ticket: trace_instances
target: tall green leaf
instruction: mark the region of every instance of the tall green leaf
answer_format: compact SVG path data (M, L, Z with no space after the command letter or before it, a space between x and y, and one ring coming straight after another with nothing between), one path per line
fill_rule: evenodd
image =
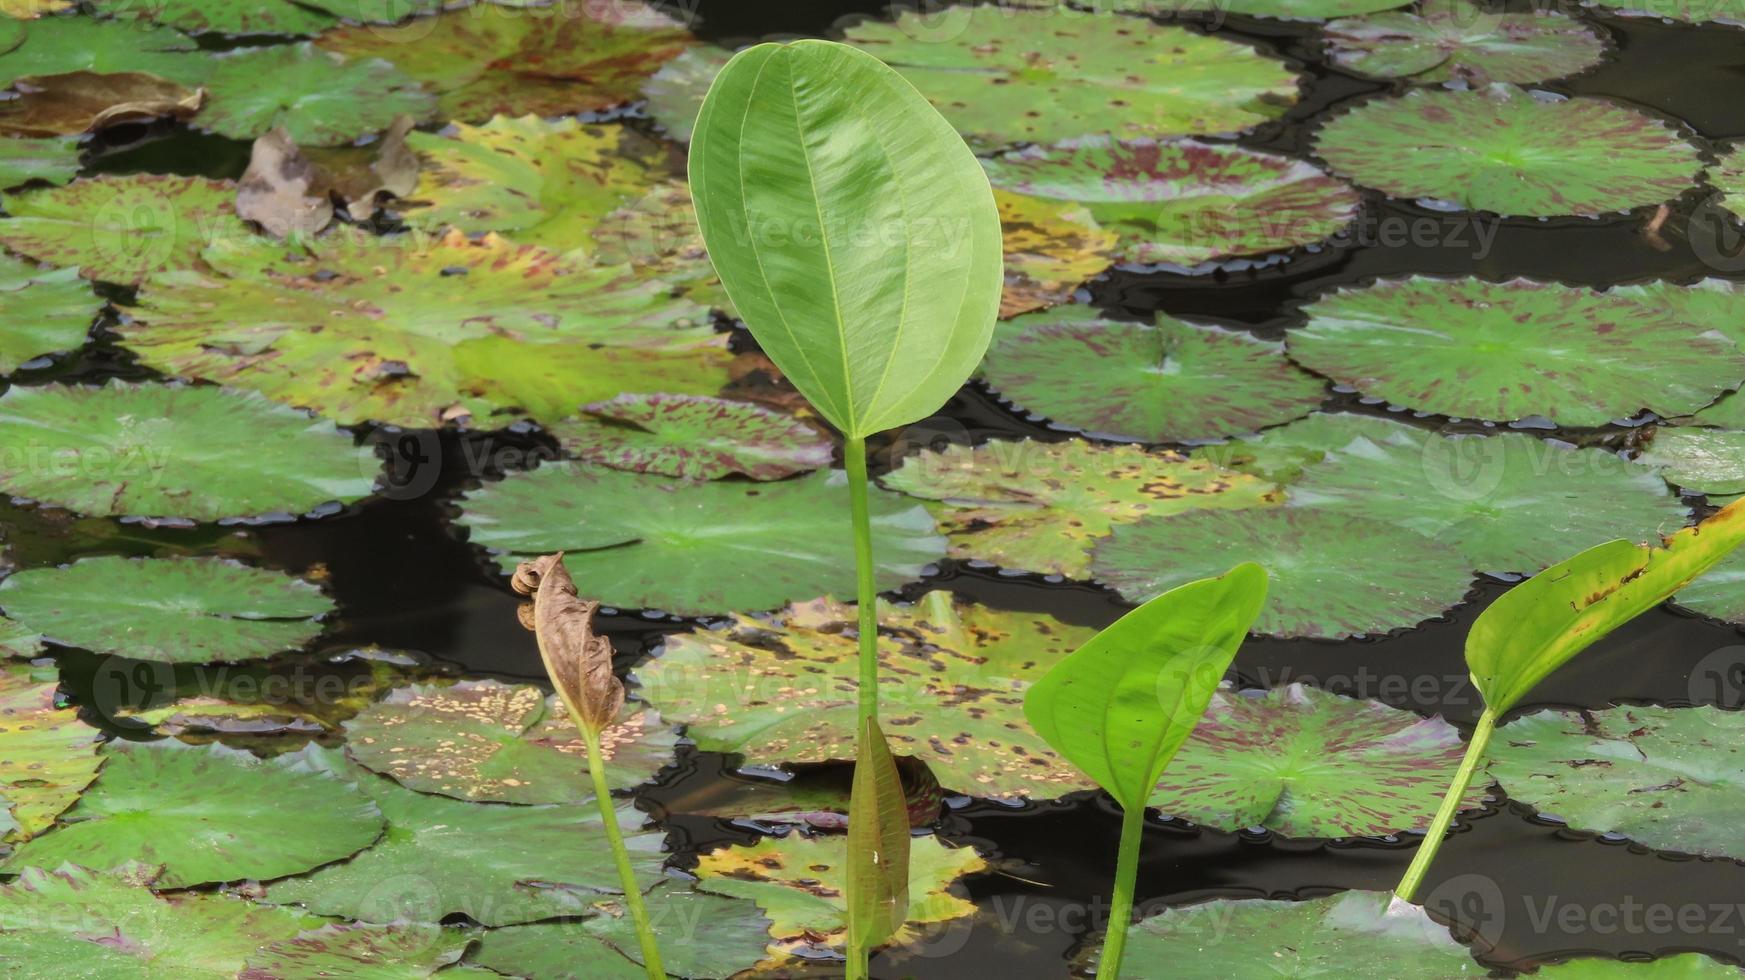
M909 909L908 889L910 846L910 821L902 782L879 722L868 718L862 723L853 780L848 830L849 898L849 938L851 950L868 951L891 937L906 921Z
M785 45L763 44L738 54L720 73L702 107L690 151L690 178L704 242L730 297L764 351L823 416L853 439L924 418L944 403L974 371L990 340L1003 284L1001 229L992 193L979 163L955 131L907 81L874 57L839 43L809 40Z

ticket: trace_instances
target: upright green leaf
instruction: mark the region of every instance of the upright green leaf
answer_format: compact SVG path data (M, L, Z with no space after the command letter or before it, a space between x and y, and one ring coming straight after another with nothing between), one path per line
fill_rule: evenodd
M868 950L888 940L907 921L910 844L910 821L902 782L882 729L875 719L866 719L861 726L850 807L848 837L850 946ZM851 884L865 881L870 887L858 889Z
M728 294L762 348L808 400L852 439L920 419L938 408L973 372L990 339L1002 289L1001 228L990 188L978 162L952 128L907 81L869 54L832 42L803 41L788 45L762 44L739 54L722 71L706 99L693 136L689 169L703 238Z

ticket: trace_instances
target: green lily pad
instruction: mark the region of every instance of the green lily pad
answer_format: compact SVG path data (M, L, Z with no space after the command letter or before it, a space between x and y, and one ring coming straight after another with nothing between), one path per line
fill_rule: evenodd
M1306 469L1324 460L1329 452L1357 444L1359 440L1382 441L1402 438L1402 424L1390 419L1345 412L1316 412L1302 419L1257 435L1244 436L1223 443L1194 447L1193 454L1218 466L1248 474L1279 484L1295 483Z
M953 8L944 23L931 22L933 15L904 9L893 22L867 21L846 30L846 38L901 71L976 147L989 148L1023 142L1050 143L1098 132L1123 138L1240 132L1281 116L1298 98L1297 78L1286 66L1246 45L1140 19L1074 11L1061 6L1047 10L1002 9Z
M637 0L623 0L610 4L567 4L503 11L455 10L395 27L347 26L323 34L317 44L352 57L382 57L438 94L442 115L461 122L481 122L495 115L557 116L606 109L637 99L642 81L694 42L692 34L676 21Z
M949 593L935 590L912 606L880 605L883 722L893 753L922 759L944 787L978 796L1032 796L1049 799L1093 785L1037 737L1020 710L1023 692L1057 662L1090 638L1092 630L1066 625L1046 615L998 611L970 603L954 604ZM660 656L635 671L643 695L670 720L686 724L686 734L704 750L743 754L750 763L772 765L852 759L857 735L855 608L826 598L797 604L774 616L736 616L728 626L669 636Z
M101 708L110 717L123 724L151 730L160 735L247 735L256 747L271 735L299 739L341 730L341 726L389 690L415 675L411 656L375 648L364 648L339 654L309 654L235 666L181 665L171 671L165 683L147 696Z
M1337 174L1395 197L1443 200L1462 208L1521 216L1596 215L1666 202L1691 187L1703 166L1696 150L1668 123L1613 102L1593 97L1546 98L1509 85L1495 84L1476 90L1414 90L1401 97L1372 100L1327 122L1317 137L1316 152Z
M546 426L570 455L582 461L628 471L694 479L714 479L738 472L757 480L774 480L826 466L832 462L833 441L820 430L789 415L749 403L709 397L659 394L629 394L583 407L587 414Z
M40 655L43 648L41 635L14 621L0 616L0 658L4 657L29 659Z
M345 724L349 756L361 765L391 777L410 789L468 800L529 804L584 802L593 798L583 741L558 700L548 700L538 687L485 681L462 681L451 686L421 685L398 689ZM673 760L677 733L649 711L635 711L602 732L607 781L616 790L642 785Z
M139 659L186 663L251 660L302 647L324 629L319 621L335 607L317 585L299 578L222 559L134 559L106 556L82 559L68 566L23 570L0 582L0 605L8 615L59 644Z
M756 901L771 920L769 936L781 950L819 955L846 941L847 837L839 835L813 836L792 832L783 837L762 839L754 845L722 848L703 855L696 870L704 889ZM932 835L914 838L911 847L907 921L890 942L897 946L916 935L916 928L974 915L976 906L953 891L953 884L962 877L989 868L973 847L949 848Z
M1465 748L1457 730L1440 718L1426 718L1373 701L1348 698L1297 683L1263 693L1219 691L1150 799L1151 807L1227 832L1258 826L1289 837L1380 836L1424 828L1437 808ZM1482 802L1485 786L1472 786L1466 795L1467 809Z
M1288 345L1292 358L1312 370L1397 405L1448 416L1506 421L1537 415L1568 425L1601 425L1651 409L1663 415L1687 414L1709 403L1745 378L1745 354L1708 324L1674 306L1650 307L1647 292L1637 287L1604 292L1521 279L1502 283L1411 277L1326 294L1305 308L1308 324L1290 331Z
M311 512L334 501L349 503L371 494L380 465L373 452L333 426L251 393L208 387L113 382L102 387L13 387L0 396L0 440L12 450L0 456L0 490L89 515L170 517L199 521Z
M1674 596L1674 601L1680 606L1709 617L1745 626L1745 554L1735 551Z
M1730 147L1720 154L1719 163L1708 171L1708 181L1721 195L1719 204L1737 217L1745 219L1745 144L1738 144Z
M1110 9L1167 17L1193 12L1206 12L1220 15L1231 14L1289 20L1316 20L1370 13L1406 5L1400 0L1112 0Z
M1249 333L1187 322L1159 313L1155 325L1101 319L1091 308L1076 306L1020 317L1001 327L982 364L981 375L993 389L1025 410L1046 416L1056 423L1084 431L1147 442L1180 442L1252 431L1297 419L1316 409L1325 398L1325 383L1302 371L1284 357L1283 344L1256 339Z
M103 305L88 283L80 279L77 269L39 269L28 263L0 255L0 316L7 324L5 332L0 334L0 374L9 374L18 370L23 364L48 354L74 350L84 345L91 327Z
M47 17L25 24L23 43L0 54L0 85L8 87L18 78L86 71L107 74L140 71L191 87L202 85L211 71L212 59L198 50L197 41L171 28L125 21L82 17Z
M9 817L12 826L0 832L0 838L11 840L27 839L48 829L94 779L103 760L97 755L100 732L78 721L77 709L57 706L58 675L54 668L0 662L0 743L5 746L0 758L0 817Z
M1543 711L1512 721L1500 729L1489 753L1489 774L1513 798L1564 820L1576 828L1621 834L1649 847L1710 856L1740 857L1743 853L1733 820L1745 790L1744 714L1710 707L1668 708L1631 706L1582 713Z
M198 748L168 741L151 743L113 743L105 747L103 774L61 818L61 826L19 847L0 869L11 874L30 867L55 868L66 862L94 868L114 868L132 862L164 867L157 886L177 889L212 882L276 878L348 858L375 842L384 829L382 814L365 794L328 774L312 770L304 752L264 761L248 753L213 744Z
M1107 270L1112 263L1118 236L1098 226L1082 204L1043 199L995 189L995 202L1001 216L1005 279L1000 314L1003 319L1070 302L1076 286Z
M661 67L642 86L646 113L653 118L669 138L688 143L705 96L715 77L731 58L734 52L712 45L705 44L690 48Z
M335 24L335 18L319 10L288 0L154 0L146 5L134 0L94 0L93 7L100 13L127 19L146 19L190 34L211 33L241 35L301 36L315 34Z
M791 480L765 484L737 482L686 483L580 464L551 464L485 486L465 496L461 519L473 543L491 550L505 572L533 556L564 550L571 572L592 597L612 606L659 609L682 615L775 608L789 601L822 594L853 594L855 587L852 539L845 512L848 490L841 471L822 471ZM878 545L875 582L881 592L917 578L926 564L943 555L943 544L925 507L875 487L871 500L872 527Z
M1531 83L1575 74L1597 65L1605 55L1605 44L1599 35L1580 21L1551 11L1493 13L1465 0L1437 0L1418 12L1396 11L1334 21L1325 30L1331 63L1370 78L1400 78L1423 85L1454 81Z
M69 9L76 5L76 0L0 0L0 15L19 21L34 19Z
M335 750L309 750L310 761L358 784L376 802L389 823L384 839L350 861L268 886L267 902L300 904L313 912L377 922L401 921L434 923L451 914L463 914L485 926L511 925L585 912L596 903L621 892L615 863L605 840L598 808L593 805L526 806L469 802L415 792L356 767ZM633 868L645 888L661 879L663 832L641 830L643 815L627 805L618 810Z
M703 243L689 186L683 179L669 179L656 184L651 190L607 215L591 233L596 261L629 265L641 276L659 279L676 287L682 296L732 315L733 309Z
M1081 203L1098 225L1119 235L1115 258L1141 264L1165 263L1187 266L1313 244L1340 233L1356 216L1360 198L1347 184L1302 161L1227 145L1214 145L1187 139L1161 141L1145 138L1117 141L1107 137L1087 137L1050 146L1034 146L998 157L985 164L994 187L1050 200Z
M1341 639L1414 626L1461 603L1473 582L1468 559L1409 529L1333 510L1289 506L1241 511L1206 511L1115 526L1113 535L1097 544L1092 570L1095 579L1118 590L1126 600L1138 604L1179 585L1216 574L1236 561L1255 561L1267 569L1271 580L1267 604L1256 621L1255 632L1275 636Z
M54 266L80 267L86 277L128 285L137 283L156 272L194 267L203 248L218 238L247 236L247 231L233 212L234 187L230 183L199 178L140 174L80 179L66 186L34 189L7 196L4 207L13 216L0 223L0 243L20 254Z
M1648 961L1632 960L1626 961L1597 957L1582 957L1540 967L1530 975L1536 978L1570 978L1574 980L1640 980L1644 978L1668 978L1674 980L1738 980L1742 972L1739 966L1724 963L1698 953L1686 953Z
M1620 16L1652 18L1698 24L1716 23L1745 27L1745 14L1733 5L1722 0L1681 0L1675 3L1662 0L1585 0L1585 4L1606 13Z
M207 892L159 896L143 883L78 867L56 869L24 868L15 881L0 887L0 971L14 978L130 978L134 980L222 980L234 977L260 946L285 940L321 925L321 920L288 910L265 907L231 896Z
M1101 446L1079 441L1055 443L991 441L979 447L952 446L911 457L881 481L888 487L930 500L941 530L948 534L952 557L993 561L1008 569L1087 577L1092 546L1115 527L1152 515L1170 515L1201 509L1249 509L1276 505L1282 497L1271 483L1174 452L1148 452L1132 446Z
M0 189L15 187L34 180L40 180L55 184L64 184L73 179L80 168L80 141L75 138L0 138Z
M468 961L505 975L537 980L569 980L580 977L581 964L586 964L588 980L638 980L645 977L633 921L618 902L600 905L597 914L578 920L507 927L487 932ZM670 975L689 978L725 978L737 975L765 958L771 922L753 902L683 887L676 881L658 884L645 900L651 924L659 940L663 963Z
M387 129L400 114L422 122L436 115L437 99L387 61L377 58L350 60L306 42L294 45L244 49L217 57L208 85L209 101L196 119L202 128L236 139L253 139L282 126L294 143L304 146L332 146Z
M466 931L423 924L396 923L392 924L338 923L307 931L289 939L262 946L248 961L236 980L282 980L289 977L330 978L369 978L373 980L414 980L429 976L460 959L475 937Z
M639 280L626 268L574 264L535 246L515 246L493 236L473 241L456 232L431 242L346 236L325 239L317 258L300 258L269 242L205 253L210 270L157 276L142 288L132 322L118 327L124 343L147 364L167 373L253 388L279 401L314 409L347 424L366 420L426 428L536 401L542 409L561 399L555 418L572 414L579 405L650 374L684 386L652 389L681 391L724 384L726 353L705 308L673 297L665 284Z
M1689 491L1711 494L1734 494L1745 492L1745 432L1710 428L1668 428L1656 432L1651 443L1638 457L1638 462L1658 469L1669 483Z

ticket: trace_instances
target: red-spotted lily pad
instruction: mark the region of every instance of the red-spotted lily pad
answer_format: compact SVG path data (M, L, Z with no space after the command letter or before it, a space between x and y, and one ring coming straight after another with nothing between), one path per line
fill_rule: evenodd
M86 277L133 285L156 272L194 267L203 249L215 242L245 238L248 230L234 215L235 188L229 183L201 178L147 175L105 176L74 181L66 186L29 190L6 197L5 208L13 216L0 222L0 242L16 253L53 265L80 268Z
M1587 4L1606 13L1629 17L1655 18L1695 24L1716 23L1745 27L1745 13L1729 0L1584 0Z
M894 22L866 21L847 30L847 40L884 60L911 81L975 146L994 147L1023 142L1049 143L1097 133L1112 133L1121 138L1240 132L1278 117L1298 98L1296 76L1282 64L1246 45L1143 19L1074 11L1063 6L1042 10L964 6L951 9L944 18L905 9Z
M63 185L74 178L80 167L79 140L72 138L9 138L0 141L0 189L12 188L37 180Z
M1606 48L1600 36L1582 22L1552 11L1520 12L1491 12L1465 0L1434 0L1417 12L1396 11L1334 21L1325 28L1330 59L1334 65L1371 77L1404 79L1415 83L1432 84L1455 81L1531 83L1576 74L1600 63Z
M583 741L561 705L531 685L507 685L487 680L400 688L344 725L351 759L414 790L469 800L528 804L582 802L593 798ZM677 738L674 729L646 710L630 711L601 734L608 783L616 790L641 785L672 761Z
M853 594L855 583L852 537L843 510L848 491L841 471L822 471L780 483L686 482L580 464L549 464L473 491L464 498L460 523L469 529L471 542L491 550L506 572L528 558L563 550L571 572L589 596L614 606L656 609L686 615L775 608L797 599L826 594ZM945 550L927 510L917 502L876 488L871 499L872 526L879 541L875 582L882 591L912 580Z
M1305 162L1228 145L1212 145L1189 139L1159 141L1145 137L1119 141L1105 137L1087 137L1050 146L1035 146L1000 156L987 164L991 182L1001 189L1049 200L1082 204L1098 225L1118 235L1116 257L1127 262L1188 266L1316 243L1339 233L1356 216L1359 200L1349 186Z
M584 407L585 414L547 426L569 455L583 461L630 471L693 479L712 479L738 473L760 480L773 480L831 465L834 442L818 429L789 415L753 404L712 397L658 394L628 394Z
M1000 315L1005 318L1070 302L1077 286L1111 266L1118 238L1114 232L1099 227L1083 204L1049 200L995 189L995 200L1001 217L1005 276Z
M1204 511L1116 526L1112 535L1097 544L1092 570L1095 579L1115 588L1135 605L1187 582L1215 575L1235 561L1255 561L1267 569L1271 582L1267 603L1254 626L1257 633L1286 637L1347 638L1414 626L1461 603L1472 583L1471 562L1432 539L1408 529L1340 511L1309 507L1290 506L1236 511Z
M1565 425L1600 425L1650 409L1662 415L1689 414L1745 380L1745 355L1707 319L1656 298L1659 292L1640 286L1606 292L1521 279L1500 283L1415 277L1325 294L1305 309L1309 322L1288 334L1290 356L1303 366L1393 404L1442 415L1505 421L1540 415Z
M1112 0L1112 9L1165 17L1201 12L1222 15L1232 14L1289 20L1316 20L1370 13L1406 5L1400 0Z
M1590 97L1563 98L1529 92L1503 83L1474 90L1414 90L1401 97L1372 100L1327 122L1317 137L1316 152L1338 174L1392 196L1447 202L1461 208L1522 216L1595 215L1662 203L1692 187L1703 165L1695 149L1668 123L1611 101Z
M307 146L330 146L386 129L402 114L420 122L436 115L436 99L388 62L378 58L349 59L307 44L244 49L218 57L208 84L211 99L196 119L201 127L235 139L251 139L282 127L296 144Z
M297 36L315 34L335 24L334 17L318 9L319 4L306 6L293 0L152 0L148 4L135 0L94 0L92 6L100 13L128 19L147 19L190 34L201 34Z
M1430 821L1465 750L1458 732L1441 718L1426 718L1373 701L1352 699L1298 684L1265 692L1219 692L1167 771L1149 803L1161 811L1228 832L1257 826L1291 837L1381 836L1422 828ZM1465 803L1470 808L1482 801L1484 786L1472 786Z
M163 517L200 521L308 513L333 502L349 503L372 493L380 464L372 451L332 425L250 393L210 387L113 382L103 387L13 387L0 397L0 442L11 450L0 456L0 490L89 515Z
M439 95L441 114L458 121L482 122L497 114L556 116L609 108L637 99L643 80L695 42L689 31L676 21L637 0L621 0L608 4L560 4L508 10L486 7L456 10L395 27L349 26L326 33L317 41L322 47L354 57L383 57Z
M1499 730L1489 752L1489 774L1514 799L1561 818L1575 828L1621 834L1649 847L1710 856L1740 857L1745 854L1733 822L1745 794L1745 713L1709 707L1671 708L1629 706L1583 713L1544 711L1511 722Z
M83 346L103 302L94 295L90 284L79 278L78 269L40 269L28 263L0 255L0 318L6 322L6 329L0 333L0 375L15 372L24 364L48 354L73 350Z
M1092 630L1065 625L1046 615L998 611L968 603L954 604L949 593L935 590L911 606L880 604L882 719L893 753L923 760L946 789L982 796L1056 797L1092 785L1037 737L1020 711L1024 691L1058 661L1091 637ZM635 672L644 696L705 750L742 754L754 764L810 763L853 758L856 730L855 607L821 599L792 606L777 616L739 616L727 626L669 637L660 656Z
M0 85L9 86L20 77L55 75L78 71L104 73L143 72L191 87L202 84L211 71L212 59L200 50L195 39L167 27L116 20L69 16L44 18L22 25L23 41L0 53Z
M981 375L993 389L1019 407L1075 429L1147 442L1181 442L1253 431L1297 419L1314 410L1325 399L1325 383L1302 371L1284 356L1283 344L1258 339L1245 332L1191 323L1160 314L1155 325L1102 319L1091 308L1074 306L1020 317L1001 327L982 364Z
M715 77L732 57L732 52L716 46L704 44L690 48L661 67L642 87L646 111L670 138L683 142L689 141L704 98Z
M952 557L992 561L1009 569L1087 577L1092 546L1115 527L1152 515L1171 515L1202 509L1245 509L1274 506L1282 498L1271 483L1174 452L1148 452L1133 446L1100 446L1077 440L1057 443L991 441L979 447L954 446L913 456L883 479L885 486L935 502L931 507L950 540Z
M474 940L474 933L426 924L400 923L384 924L340 923L306 931L294 937L262 946L248 961L236 980L281 980L288 977L334 978L349 977L378 977L408 980L430 976L459 960Z
M34 667L26 664L0 662L0 761L0 823L11 822L10 834L0 830L0 839L23 840L47 830L93 780L102 762L97 752L100 733L79 721L77 708L59 706L58 675L54 667Z
M1737 216L1745 220L1745 144L1731 146L1721 155L1720 162L1708 172L1708 182L1721 194L1720 205Z

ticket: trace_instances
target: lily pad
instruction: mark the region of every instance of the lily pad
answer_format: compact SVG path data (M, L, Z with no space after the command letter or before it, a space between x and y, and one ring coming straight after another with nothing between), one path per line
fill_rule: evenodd
M383 57L439 95L442 115L461 122L481 122L495 115L557 116L606 109L637 99L643 80L695 42L683 25L637 0L623 0L609 4L567 4L502 11L463 8L398 26L347 26L326 33L317 41L322 47L354 57Z
M1745 625L1745 554L1735 551L1674 596L1674 601L1680 606L1706 616L1740 625Z
M1098 226L1083 205L1042 199L995 189L995 200L1001 217L1005 276L1000 315L1005 318L1069 302L1078 285L1106 270L1112 264L1117 235Z
M1216 574L1236 561L1255 561L1268 570L1271 581L1267 604L1256 622L1255 632L1277 636L1341 639L1414 626L1462 602L1474 578L1467 559L1412 530L1324 508L1286 507L1241 511L1205 511L1117 526L1112 536L1097 544L1092 570L1096 580L1116 588L1127 601L1138 604L1179 585Z
M1638 457L1638 462L1659 469L1668 482L1685 490L1710 494L1734 494L1745 492L1745 432L1722 429L1692 427L1663 429L1657 432L1649 445Z
M1372 701L1344 697L1297 683L1265 692L1220 691L1165 774L1149 803L1163 812L1228 832L1259 826L1290 838L1380 836L1425 828L1465 751L1458 731L1440 718L1427 718ZM1473 786L1466 795L1466 809L1480 804L1485 787Z
M669 179L658 183L644 195L608 214L591 233L595 259L608 264L628 264L641 276L659 279L676 287L683 296L732 315L733 309L703 243L689 186L683 179Z
M0 85L9 87L16 78L86 71L101 73L144 72L192 87L202 84L211 71L212 59L200 50L195 39L167 27L116 20L82 17L47 17L24 24L24 42L0 54Z
M218 388L112 382L104 387L13 387L0 396L0 441L11 448L0 460L0 490L89 515L170 517L198 521L308 513L335 501L350 503L372 493L379 464L372 451L332 425L250 393Z
M559 702L530 685L509 685L487 680L461 682L450 686L420 685L398 689L345 724L349 756L360 765L389 776L410 789L468 800L528 804L584 802L593 799L583 741ZM673 760L677 734L648 710L631 712L601 734L607 781L616 790L642 785Z
M0 141L0 189L15 187L36 180L63 185L74 178L80 168L79 140L72 138L8 138Z
M754 845L723 848L703 855L696 870L705 889L758 902L771 921L769 935L778 947L788 951L823 954L846 941L847 838L839 835L809 837L794 831L783 837L762 839ZM915 928L974 915L976 906L953 891L953 884L963 876L987 870L988 866L972 847L950 848L931 835L914 838L911 847L907 921L892 940L896 946L915 935Z
M773 480L831 465L834 442L816 428L789 415L749 403L709 397L659 394L629 394L583 407L587 414L547 426L568 454L583 461L629 471L692 479L713 479L737 473L759 480Z
M846 30L846 38L901 71L974 145L984 149L1024 142L1050 143L1095 133L1111 133L1121 138L1240 132L1281 116L1298 98L1297 77L1281 63L1246 45L1140 19L1057 8L1038 10L953 8L944 24L930 20L938 15L904 9L893 22L867 21Z
M246 237L248 231L234 215L234 187L229 183L197 177L142 175L84 178L62 187L34 189L7 196L4 207L13 216L0 223L0 242L15 252L52 265L81 268L84 276L126 285L135 284L156 272L194 267L203 248L220 239Z
M185 663L251 660L302 647L323 630L319 620L335 607L317 585L298 578L221 559L134 559L106 556L82 559L66 567L23 570L0 582L0 605L9 616L62 645L133 658Z
M1315 409L1325 399L1325 384L1285 359L1283 344L1256 339L1249 333L1183 321L1159 313L1155 325L1101 319L1091 308L1077 306L1020 317L1001 327L981 366L982 376L993 389L1022 408L1081 431L1148 442L1180 442L1252 431L1300 418Z
M1020 710L1024 691L1058 661L1091 637L1092 630L1066 625L1046 615L998 611L970 603L953 604L950 593L935 590L910 607L880 603L883 724L893 753L922 759L945 788L977 795L1055 797L1092 786L1034 733ZM749 763L771 765L853 759L857 736L855 608L826 598L793 605L777 616L737 616L726 626L668 637L661 655L635 672L644 696L669 719L686 724L687 735L704 750L743 754Z
M1666 978L1674 980L1738 980L1742 972L1739 966L1724 963L1698 953L1685 953L1647 961L1633 960L1625 961L1599 957L1583 957L1543 966L1530 975L1536 978L1570 978L1574 980L1637 980L1641 978Z
M1402 424L1390 419L1347 412L1316 412L1300 420L1254 435L1243 436L1223 443L1199 446L1193 449L1194 456L1223 467L1282 484L1294 483L1306 469L1324 460L1331 451L1352 445L1362 439L1378 441L1400 438Z
M731 58L734 52L712 45L705 44L692 47L665 64L642 85L642 93L645 98L645 110L671 139L688 143L705 96L715 77Z
M1671 2L1664 0L1585 0L1586 5L1597 8L1603 12L1620 16L1652 18L1698 24L1717 23L1745 27L1745 13L1724 0L1678 0Z
M1640 286L1604 292L1522 279L1499 283L1414 277L1326 294L1305 308L1308 324L1289 332L1290 356L1312 370L1397 405L1454 417L1509 420L1542 415L1565 425L1601 425L1651 409L1663 415L1689 414L1745 379L1745 354L1708 324L1672 305L1650 307Z
M0 0L0 15L19 20L33 19L66 10L76 5L76 0Z
M775 608L787 602L821 594L853 594L855 586L852 540L844 510L848 493L841 471L822 471L791 480L767 484L736 482L687 483L581 464L548 464L530 473L518 473L466 495L460 520L474 543L491 550L505 572L533 556L564 550L571 572L592 597L612 606L659 609L683 615ZM875 487L871 500L872 531L879 543L874 579L879 590L893 589L918 577L926 564L943 555L943 544L925 507Z
M1434 199L1463 208L1520 216L1596 215L1662 203L1691 188L1703 166L1696 150L1668 123L1619 104L1594 97L1557 98L1537 95L1509 85L1495 84L1476 90L1414 90L1401 97L1372 100L1327 122L1317 137L1316 152L1337 174L1395 197Z
M281 877L345 859L374 843L384 829L382 814L370 799L343 781L311 769L304 752L264 761L246 752L213 745L198 748L170 741L151 743L113 743L104 748L102 777L61 817L61 826L19 847L0 869L11 874L30 867L54 868L66 863L107 869L133 862L164 868L154 884L167 888L184 888L206 883Z
M94 0L93 7L100 13L128 19L147 19L190 34L200 34L300 36L314 34L334 25L336 18L311 6L305 6L292 0L155 0L143 4L136 0Z
M1112 0L1110 9L1167 17L1193 12L1206 12L1218 15L1236 14L1248 16L1289 20L1316 20L1370 13L1406 5L1400 0Z
M985 164L994 187L1050 200L1082 204L1099 226L1118 235L1115 257L1126 262L1188 266L1313 244L1340 233L1358 213L1359 197L1348 185L1306 162L1227 145L1214 145L1188 139L1168 140L1087 137L1049 146L1034 146L1005 154Z
M196 120L201 127L234 139L253 139L281 126L298 145L328 146L348 142L359 136L387 129L400 114L423 121L436 116L436 99L412 79L381 58L350 59L304 44L244 49L217 57L208 85L210 101Z
M1417 12L1396 11L1334 21L1324 29L1331 63L1367 77L1400 78L1419 84L1508 82L1529 83L1572 75L1598 65L1606 52L1602 38L1579 20L1550 11L1493 13L1465 0L1435 0Z
M282 980L289 977L332 978L379 978L383 980L412 980L429 976L460 959L475 937L466 931L423 924L396 923L392 924L338 923L307 931L296 936L261 947L248 961L236 980Z
M1719 163L1708 172L1708 181L1721 195L1719 204L1737 217L1745 219L1745 144L1736 144L1721 153Z
M588 980L638 980L646 977L632 920L618 902L599 906L595 915L578 920L507 927L486 932L469 962L527 980L569 980L581 977L581 964L586 964ZM677 881L659 884L645 899L651 925L658 936L664 965L670 975L689 978L723 978L736 976L765 958L771 922L753 902L683 887Z
M1631 706L1580 713L1543 711L1512 721L1500 729L1489 753L1489 773L1511 797L1564 820L1576 828L1621 834L1649 847L1710 856L1745 856L1732 820L1745 790L1745 749L1741 748L1745 714L1708 707L1668 708Z
M993 561L1009 569L1087 578L1092 546L1115 527L1152 515L1168 515L1203 509L1246 509L1275 506L1282 497L1271 483L1174 452L1147 452L1134 446L1101 446L1083 442L991 441L979 447L954 446L913 456L881 481L888 487L935 502L930 508L949 537L952 557Z
M0 317L6 321L6 330L0 334L0 375L13 373L26 363L48 354L74 350L84 345L91 327L103 305L89 284L80 278L77 269L39 269L25 262L0 255Z
M585 342L530 343L512 336L495 335L462 342L453 349L462 370L463 390L476 394L477 402L508 412L524 412L542 420L564 419L585 405L612 398L625 391L662 392L673 394L715 395L730 383L734 358L727 348L727 335L715 333L700 341L666 349L643 346L606 346ZM619 267L621 278L613 280L628 289L652 283ZM628 344L638 344L630 335L620 335Z
M353 717L414 672L411 656L375 648L363 648L338 654L313 654L234 666L182 665L175 668L163 684L133 700L99 707L123 727L147 728L161 735L248 735L255 746L271 735L300 739L329 732L339 734L343 722ZM126 676L127 664L116 666Z
M23 840L47 830L95 777L102 761L97 752L100 733L77 720L77 709L57 706L58 675L54 668L0 662L0 743L5 746L0 758L0 817L9 817L12 825L0 838Z
M4 617L0 617L0 657L20 658L29 659L40 655L43 648L40 634Z

